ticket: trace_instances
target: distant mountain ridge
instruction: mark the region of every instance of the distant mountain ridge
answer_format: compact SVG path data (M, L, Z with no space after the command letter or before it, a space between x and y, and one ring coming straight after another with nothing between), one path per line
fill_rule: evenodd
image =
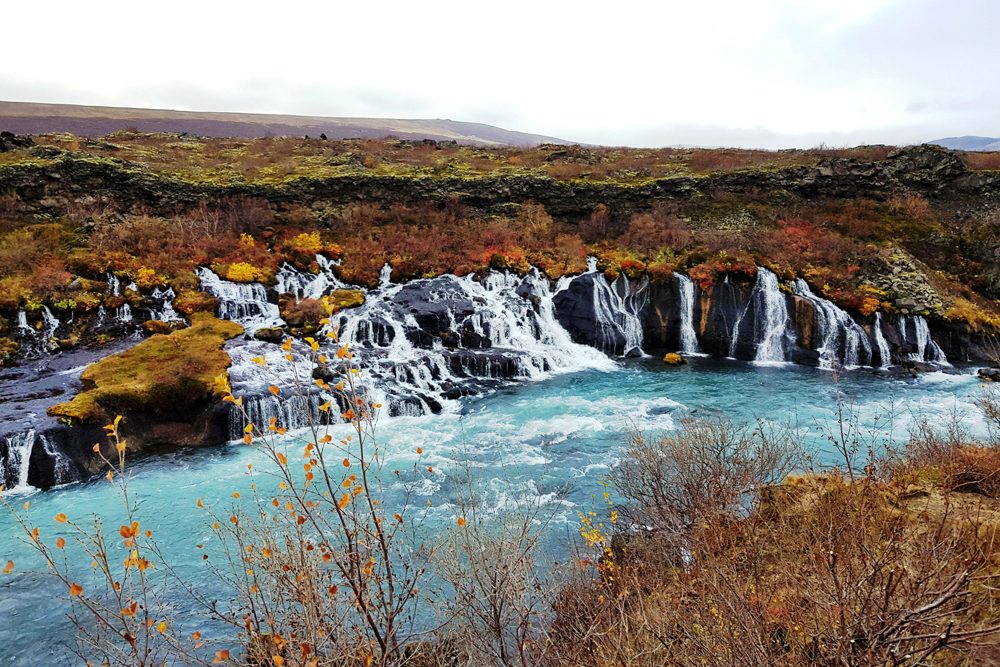
M1000 138L992 137L970 136L961 136L959 137L951 137L934 140L927 143L938 145L950 149L968 151L1000 151Z
M100 136L131 128L144 132L175 132L210 137L317 136L323 134L332 139L397 137L401 139L451 141L466 144L488 146L535 146L545 143L569 145L573 142L547 136L509 130L485 124L441 119L348 118L246 113L177 111L173 110L13 102L0 101L0 130L23 134L66 132L82 136Z

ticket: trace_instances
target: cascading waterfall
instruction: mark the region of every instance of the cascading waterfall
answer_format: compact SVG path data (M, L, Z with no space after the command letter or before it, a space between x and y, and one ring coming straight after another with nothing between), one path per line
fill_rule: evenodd
M4 456L0 456L0 479L3 483L4 488L14 491L22 491L31 489L28 483L29 464L36 437L35 430L30 430L17 434L9 435L4 438L5 451Z
M680 336L681 352L690 355L700 354L700 349L693 323L694 318L695 286L692 280L687 276L674 272L674 276L678 283L678 290L680 298Z
M117 318L120 322L125 323L132 322L133 318L131 307L128 303L124 303L118 308L117 313Z
M931 336L928 324L924 317L919 315L908 317L900 314L898 324L901 338L905 344L911 342L908 325L912 322L914 335L912 341L915 346L916 350L908 355L908 359L912 361L933 363L944 366L950 366L946 356L940 347Z
M44 450L53 463L53 478L55 485L60 485L69 483L78 480L71 462L67 455L62 451L44 434L40 434L36 437L41 443Z
M176 295L172 288L168 288L164 290L155 287L150 298L161 304L158 310L155 309L151 311L151 319L167 322L178 321L182 319L173 308L172 303Z
M269 302L266 288L258 283L236 283L224 280L209 269L202 267L197 270L202 289L220 300L219 311L220 318L238 322L251 334L257 329L283 325L278 306Z
M739 331L748 311L753 307L754 313L754 339L757 344L754 363L765 364L782 363L786 360L785 347L788 329L789 318L785 296L779 289L777 276L773 272L758 266L756 283L748 303L735 322L730 347L730 356L735 358L739 337Z
M276 277L276 290L280 293L293 295L297 302L305 299L317 299L336 289L348 287L335 276L334 269L340 263L328 259L319 254L316 259L321 272L315 274L299 271L287 263L282 265Z
M890 348L882 332L881 316L881 312L875 312L875 321L873 327L874 340L879 351L880 361L880 368L888 368L891 363L891 353Z
M384 288L391 285L391 274L392 268L389 263L385 263L380 271L379 279L379 283L380 287Z
M26 311L22 308L18 310L17 319L17 329L22 331L29 332L33 331L27 321Z
M822 343L815 348L820 354L820 367L830 369L840 362L846 369L872 364L872 353L871 344L865 331L848 313L829 301L814 294L806 282L800 278L793 284L793 293L813 304L816 315L816 326Z
M645 354L642 349L643 335L641 314L648 302L648 278L644 277L633 286L626 275L622 274L609 285L602 275L592 281L595 314L599 325L606 333L603 337L604 341L614 340L619 334L624 340L623 356L641 356ZM605 349L606 354L612 350Z
M323 332L339 329L339 341L351 345L368 377L366 388L371 400L386 405L391 415L416 415L439 411L450 401L512 380L538 378L548 373L588 368L612 368L613 362L595 349L574 343L556 318L552 299L554 292L549 281L535 271L524 277L492 271L480 277L448 275L401 284L389 284L368 295L365 303L327 325ZM294 385L296 372L276 346L256 341L242 341L229 347L233 362L230 374L235 390L243 392L248 412L261 424L273 417L286 428L299 428L320 417L318 404L332 398L318 393L306 398L273 397L261 391L267 384ZM316 298L343 285L332 275L302 274L289 265L279 272L278 290L302 298ZM251 359L257 356L267 357L267 378ZM242 434L242 417L235 416L231 425L234 437ZM225 304L227 289L218 289L222 311L232 310Z

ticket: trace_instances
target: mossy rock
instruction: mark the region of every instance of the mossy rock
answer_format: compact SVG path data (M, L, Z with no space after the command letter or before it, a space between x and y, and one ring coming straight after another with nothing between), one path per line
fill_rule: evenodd
M160 320L147 320L142 325L145 332L150 335L161 334L168 334L187 327L186 323L182 321L172 321L168 322Z
M230 393L227 372L232 360L222 347L225 341L242 333L244 329L238 324L200 313L192 316L192 327L166 335L157 334L124 352L107 357L89 366L80 376L85 388L69 402L58 404L48 409L50 415L67 418L77 422L100 422L115 415L135 412L157 414L176 414L196 411Z
M675 352L668 352L663 358L664 363L668 365L674 366L678 366L683 365L688 363L686 359L680 354Z
M208 313L215 313L219 303L218 299L204 292L198 291L186 291L180 293L175 299L173 303L174 309L186 316L191 316L195 313L199 312Z
M335 314L345 309L356 307L363 305L365 301L365 293L359 290L338 289L323 298L324 303L330 308L330 314Z
M20 349L20 344L15 340L8 338L0 338L0 365L5 365L13 360Z

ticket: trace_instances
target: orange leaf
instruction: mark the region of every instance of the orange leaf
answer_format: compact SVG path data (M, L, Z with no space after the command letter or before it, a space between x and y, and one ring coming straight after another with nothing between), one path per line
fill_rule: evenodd
M283 667L285 663L284 658L278 655L274 655L276 656L272 656L272 660L273 664L277 667Z
M58 513L54 518L56 522L62 523L66 523L68 519L67 520L67 516L63 513Z
M419 456L420 455L423 453L422 447L418 447L416 448L416 452Z
M60 549L64 549L65 547L65 539L61 537L58 537L56 541L56 547Z
M245 434L243 438L243 442L248 445L252 443L253 438L251 434Z
M228 661L230 658L230 650L218 650L215 655L212 664L219 664Z
M198 498L196 503L197 507L202 509L205 507L201 498Z
M287 458L285 454L281 452L277 452L276 457L278 461L281 465L286 465L287 463Z
M345 457L343 460L343 465L348 468L352 465L351 464L348 458Z
M83 592L83 587L76 583L70 585L69 591L69 595L72 597L80 596Z
M351 498L349 494L344 494L338 503L338 508L342 510L349 504Z
M13 561L8 560L3 570L3 574L10 574L14 570L15 566Z
M268 388L269 392L273 395L277 396L280 394L280 390L277 386L271 385Z
M457 521L457 525L460 527L464 527L466 523L466 520L462 517L458 517Z

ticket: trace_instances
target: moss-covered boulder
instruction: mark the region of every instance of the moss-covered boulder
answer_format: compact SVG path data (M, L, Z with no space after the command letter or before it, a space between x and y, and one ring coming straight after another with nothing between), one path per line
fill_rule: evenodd
M187 324L183 321L178 320L172 321L152 320L148 320L142 323L143 330L149 335L160 334L167 334L180 329L186 328Z
M48 413L76 424L103 423L119 413L127 417L129 442L136 447L148 445L193 445L224 441L228 436L219 400L229 392L227 370L232 361L223 347L225 341L242 333L242 326L197 312L192 318L192 327L168 334L156 334L127 351L107 357L89 366L82 374L83 390L70 401L52 406Z
M688 363L686 359L680 354L676 352L667 352L663 358L663 362L667 365L674 366L678 366L683 365Z
M186 291L179 294L175 299L173 303L174 309L186 316L190 316L194 313L199 312L214 313L218 307L219 303L218 299L204 292L198 291Z
M13 362L14 359L20 348L20 344L16 341L10 338L4 338L0 337L0 366Z
M342 289L338 289L323 298L324 302L330 310L330 314L335 314L345 309L356 307L363 305L365 301L365 293L359 290Z

